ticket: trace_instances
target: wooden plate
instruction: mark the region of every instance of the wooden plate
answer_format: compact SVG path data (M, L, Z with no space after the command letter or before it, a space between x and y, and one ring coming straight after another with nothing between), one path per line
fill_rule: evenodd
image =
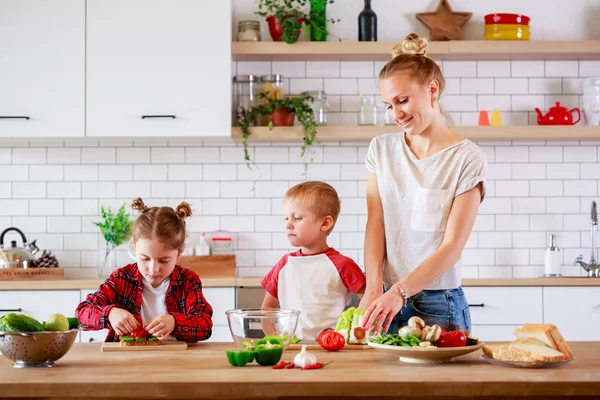
M419 363L430 364L451 362L454 358L468 354L482 348L485 343L480 342L476 345L471 346L442 348L432 347L428 348L416 347L409 347L386 345L369 342L368 346L372 347L378 350L397 355L399 356L400 361L408 363Z

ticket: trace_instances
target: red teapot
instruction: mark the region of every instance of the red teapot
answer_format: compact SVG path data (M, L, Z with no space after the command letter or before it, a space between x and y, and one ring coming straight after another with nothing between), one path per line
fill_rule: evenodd
M535 108L538 116L537 120L539 125L573 125L580 121L580 111L577 107L570 110L560 105L560 102L556 102L556 107L551 107L545 115L542 115L541 109ZM576 111L577 115L577 119L573 122L572 111Z

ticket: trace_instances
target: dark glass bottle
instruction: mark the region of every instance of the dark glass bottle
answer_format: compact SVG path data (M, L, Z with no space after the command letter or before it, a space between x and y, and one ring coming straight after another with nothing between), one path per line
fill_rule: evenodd
M364 0L364 8L361 12L358 17L359 41L377 41L377 17L375 13L371 8L371 0Z

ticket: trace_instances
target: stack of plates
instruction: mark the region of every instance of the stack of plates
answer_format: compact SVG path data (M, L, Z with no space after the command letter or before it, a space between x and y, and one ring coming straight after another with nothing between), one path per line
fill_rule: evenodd
M484 39L487 40L529 40L530 36L529 17L523 15L502 13L503 14L489 14L485 16Z

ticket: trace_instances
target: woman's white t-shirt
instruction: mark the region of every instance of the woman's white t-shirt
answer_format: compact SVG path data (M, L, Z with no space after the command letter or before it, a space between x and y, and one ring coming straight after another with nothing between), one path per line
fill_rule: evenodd
M485 185L487 165L486 156L482 149L472 142L466 139L424 159L418 159L409 148L404 133L378 136L371 141L365 161L367 170L377 175L378 187L383 209L385 229L386 255L383 271L383 282L388 287L407 275L413 270L427 257L437 250L442 242L450 209L454 198L483 183L482 201L485 194ZM456 288L461 285L461 259L429 286L426 290L436 290Z

